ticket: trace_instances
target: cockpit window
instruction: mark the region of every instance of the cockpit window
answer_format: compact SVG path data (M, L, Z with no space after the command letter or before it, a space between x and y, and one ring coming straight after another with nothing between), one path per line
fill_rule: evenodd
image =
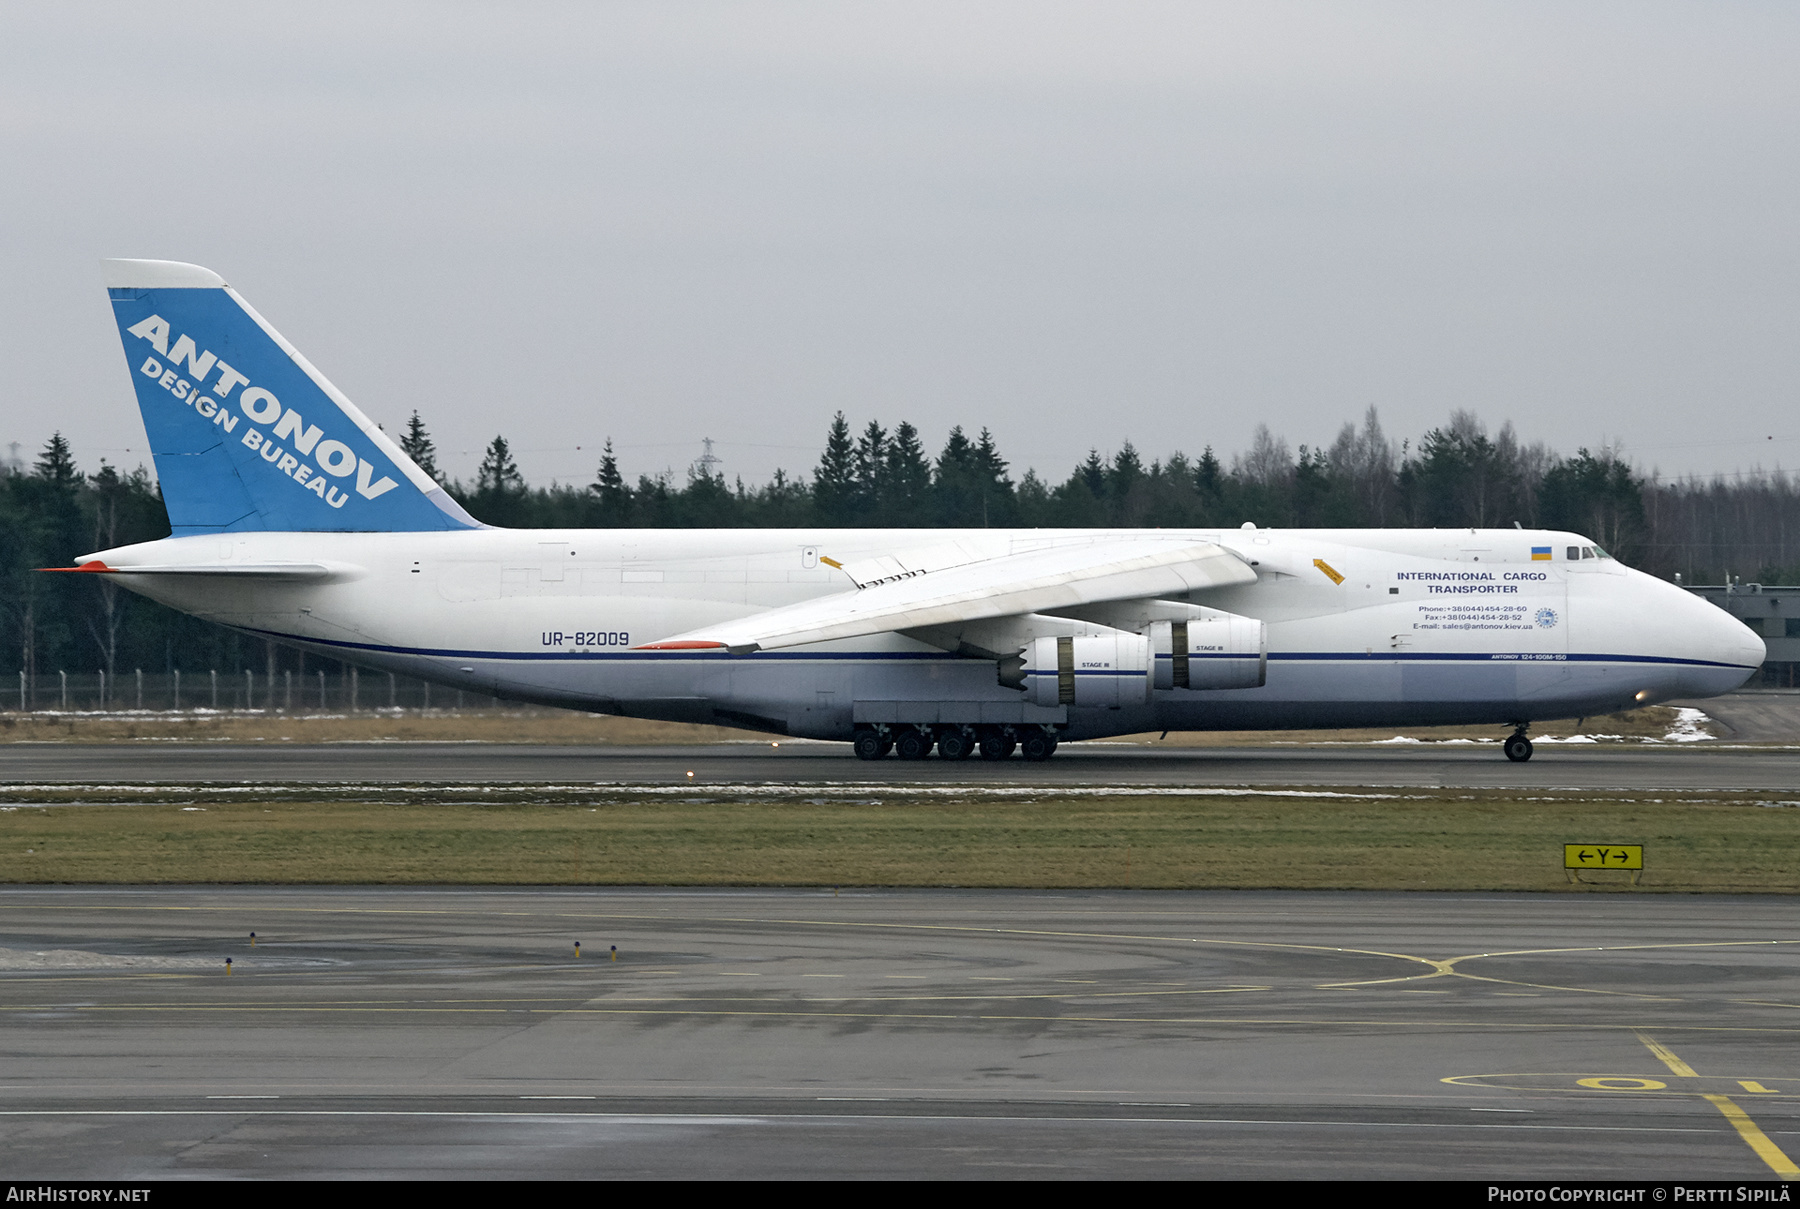
M1597 546L1592 548L1597 557L1601 559L1609 559L1613 557L1603 549Z
M1582 557L1581 552L1581 548L1576 546L1571 546L1567 548L1566 555L1567 560L1572 561L1578 561Z

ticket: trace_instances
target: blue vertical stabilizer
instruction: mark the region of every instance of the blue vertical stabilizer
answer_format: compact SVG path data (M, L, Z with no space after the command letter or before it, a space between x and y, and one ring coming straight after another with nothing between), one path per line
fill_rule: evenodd
M197 266L167 261L108 260L106 279L174 535L227 531L424 531L481 527L214 272Z

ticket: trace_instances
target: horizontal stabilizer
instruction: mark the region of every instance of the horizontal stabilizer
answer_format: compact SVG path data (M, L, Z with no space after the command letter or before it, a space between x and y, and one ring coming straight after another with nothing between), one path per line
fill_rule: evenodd
M97 560L91 560L78 566L66 567L38 568L43 571L143 576L148 575L205 576L270 580L310 580L327 578L335 573L332 568L320 563L299 563L155 565L111 566Z

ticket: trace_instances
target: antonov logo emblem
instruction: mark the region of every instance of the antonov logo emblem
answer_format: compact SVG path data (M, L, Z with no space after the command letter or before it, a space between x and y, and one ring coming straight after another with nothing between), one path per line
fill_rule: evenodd
M239 387L236 406L253 425L273 426L268 434L248 424L241 444L332 508L342 508L350 496L327 479L354 479L354 491L372 501L398 485L391 477L374 478L375 467L343 441L325 438L319 425L309 425L298 411L283 406L274 393L257 385L209 350L200 350L190 336L181 335L171 343L171 324L154 314L127 329L128 333L147 341L167 365L149 356L139 371L227 433L233 433L240 419L226 409L233 390ZM218 372L207 396L200 389L216 368ZM313 464L304 463L299 455L310 456Z

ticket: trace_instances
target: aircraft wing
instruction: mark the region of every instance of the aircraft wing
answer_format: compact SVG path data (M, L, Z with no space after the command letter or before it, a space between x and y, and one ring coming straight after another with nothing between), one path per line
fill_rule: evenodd
M1106 601L1171 595L1254 582L1257 574L1241 557L1215 544L1138 538L1030 551L926 571L687 632L640 648L651 650L690 650L724 648L736 654L986 618L1002 617Z

